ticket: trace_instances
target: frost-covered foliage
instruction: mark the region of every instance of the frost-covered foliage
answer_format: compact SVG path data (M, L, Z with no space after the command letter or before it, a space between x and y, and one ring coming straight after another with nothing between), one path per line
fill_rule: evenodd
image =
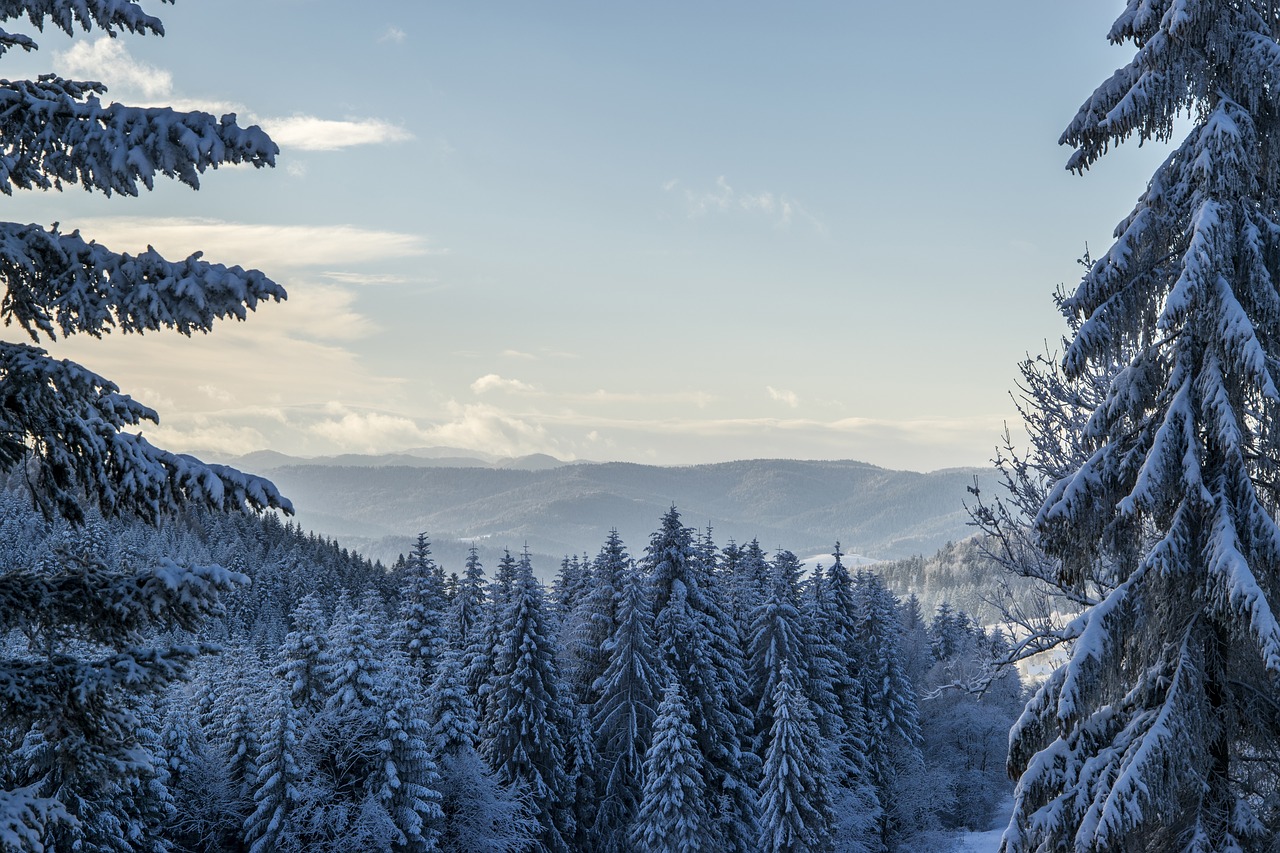
M746 749L753 720L749 710L742 705L746 684L740 641L734 626L716 599L713 575L694 542L693 530L683 526L675 506L662 518L661 529L653 535L643 563L649 574L649 593L655 612L655 633L659 659L669 679L675 679L681 687L701 761L700 769L708 796L720 801L721 808L712 814L705 830L710 846L727 851L751 851L758 837L753 789L758 756Z
M1117 362L1121 365L1082 430L1088 458L1052 486L1035 521L1041 543L1060 563L1063 586L1100 589L1099 600L1063 631L1074 643L1070 661L1039 689L1012 733L1010 768L1020 776L1015 814L1003 843L1008 853L1055 848L1169 851L1264 850L1280 831L1277 753L1280 719L1272 698L1280 684L1280 626L1274 608L1280 594L1277 473L1280 462L1280 397L1274 373L1280 350L1280 52L1274 4L1130 0L1109 34L1113 43L1133 42L1135 55L1087 99L1060 140L1075 148L1068 167L1081 173L1124 138L1171 140L1177 116L1191 116L1190 132L1158 169L1132 212L1117 227L1114 245L1094 263L1063 307L1077 325L1062 365L1068 380Z
M288 502L265 480L154 447L131 429L158 416L88 369L28 344L0 342L0 472L15 472L47 519L61 518L81 526L28 562L9 562L0 572L0 636L10 640L0 664L0 730L9 749L4 762L0 846L21 849L164 850L161 832L175 808L164 781L182 782L155 754L160 738L148 724L146 700L183 675L188 664L208 648L197 640L169 645L157 639L165 631L193 632L204 618L221 613L221 596L246 576L222 567L104 552L103 518L131 514L153 521L195 506L218 510L290 509ZM201 173L220 164L272 165L277 148L259 128L240 128L233 117L101 103L104 86L45 75L36 80L0 81L0 192L80 185L84 190L135 195L161 175L197 187ZM284 299L284 290L260 272L203 262L198 254L174 263L150 249L139 255L120 254L60 227L0 222L0 316L35 341L76 334L208 331L221 318L243 319L263 301ZM36 27L162 33L160 22L125 0L32 0L0 3L0 20L26 19ZM0 50L37 47L29 36L0 31ZM175 769L191 776L196 759L174 753ZM26 509L9 503L7 514L24 515Z
M652 744L646 753L644 783L637 817L631 831L631 842L636 850L645 853L694 853L707 847L710 836L709 799L700 767L703 762L694 739L695 733L679 682L674 677L667 686L655 720Z
M567 840L575 832L571 810L571 780L566 769L566 742L571 718L569 709L561 696L556 660L556 645L549 628L542 587L536 580L526 551L516 568L508 601L501 615L494 665L490 678L490 699L485 719L486 758L500 781L527 789L539 824L539 844L552 853L568 849Z
M425 533L420 533L411 552L401 568L394 572L397 587L400 593L400 614L397 622L396 637L406 653L411 667L424 685L429 684L433 676L436 661L445 648L445 617L449 602L445 594L443 571L431 557L430 542Z
M817 726L808 701L797 689L791 666L783 661L772 694L769 734L759 801L761 834L759 850L769 853L807 853L830 850L833 844L832 831L835 820L829 787L828 774Z
M626 550L610 536L572 608L555 621L528 557L504 559L484 596L472 596L473 626L465 632L448 629L430 687L422 685L401 642L407 612L387 580L399 575L269 517L190 512L157 529L129 519L98 520L78 530L44 520L21 491L0 493L0 536L14 548L0 555L0 564L50 552L46 539L102 555L109 565L145 566L167 554L176 563L233 565L254 580L228 596L229 610L198 629L224 642L223 655L199 661L195 685L173 685L157 706L139 703L137 735L149 758L115 802L157 844L200 853L376 849L632 851L645 841L707 850L727 801L711 792L708 754L735 750L746 782L753 851L785 823L782 846L857 853L937 849L946 839L903 828L885 840L880 802L889 799L920 828L942 830L983 821L1003 763L998 731L1010 718L1011 700L976 697L951 687L981 668L998 644L959 612L944 611L931 627L914 608L897 608L886 593L879 617L900 619L899 670L916 684L928 767L899 767L891 792L878 792L867 767L846 764L846 747L869 742L868 729L881 723L862 703L858 627L871 612L858 583L839 565L807 571L786 551L764 558L772 585L757 588L753 610L779 641L757 644L774 692L787 680L786 724L770 702L769 727L756 742L755 686L738 661L717 688L741 708L742 727L699 735L691 694L658 639L662 615L672 636L688 637L689 684L705 693L713 661L742 647L724 607L731 590L724 553L668 516L655 538L664 556L683 555L684 566L666 565L668 604L657 608L654 565L617 560L618 573L598 570ZM566 674L562 640L609 613L596 584L613 589L612 632L599 651L606 666L587 691L578 681L595 663ZM58 805L17 786L12 762L1 762L17 815L59 817ZM456 587L452 609L468 586L479 592L485 579L478 561ZM25 732L0 731L3 754L22 754ZM466 662L486 660L480 710ZM811 810L782 814L773 807L799 792ZM668 687L675 687L683 712L659 713ZM859 731L846 732L841 697L853 703ZM674 808L698 834L658 820ZM835 599L848 605L848 632L837 631ZM689 607L689 588L696 585L702 605ZM802 835L814 820L829 834ZM666 768L657 783L649 775L651 765ZM181 628L169 641L195 641ZM491 767L482 756L510 756ZM803 669L783 653L810 661Z
M97 506L103 513L136 512L151 518L191 502L220 508L289 506L268 481L156 448L127 429L158 418L155 412L124 395L114 384L73 362L54 359L37 346L0 342L0 468L25 467L41 507L78 521L86 505ZM222 164L273 165L277 148L259 128L240 128L233 117L100 103L104 87L46 75L37 80L0 82L0 129L6 142L0 154L0 192L76 184L91 191L137 195L140 184L150 190L158 173L197 188L199 173ZM5 325L16 324L35 342L58 335L128 333L173 329L182 334L210 331L216 319L243 318L261 302L285 298L283 289L260 272L205 262L197 255L171 262L150 249L138 256L114 252L79 234L32 224L0 223L0 278L6 286L0 309ZM98 25L113 34L119 30L162 32L159 23L128 1L81 3L49 0L3 4L0 20L28 16L34 24L51 23L71 33L74 23ZM0 32L0 44L12 45L17 37Z

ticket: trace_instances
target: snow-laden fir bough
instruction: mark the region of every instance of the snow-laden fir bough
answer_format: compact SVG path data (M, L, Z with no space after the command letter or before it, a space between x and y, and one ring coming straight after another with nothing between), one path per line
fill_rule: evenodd
M1015 812L1001 848L1005 851L1242 851L1267 849L1280 830L1280 703L1280 627L1273 606L1280 597L1280 396L1275 379L1280 349L1280 55L1275 3L1219 0L1130 0L1109 33L1112 43L1132 42L1137 53L1087 100L1060 140L1076 148L1068 167L1081 173L1124 139L1170 140L1179 116L1190 117L1191 131L1160 166L1131 214L1116 228L1116 242L1091 268L1063 307L1079 325L1063 361L1068 378L1121 365L1085 428L1086 462L1052 487L1035 523L1045 548L1060 560L1064 585L1095 583L1107 593L1071 625L1072 658L1038 690L1011 734L1010 770L1019 776Z
M147 802L159 770L140 740L143 730L134 701L177 679L202 648L199 644L150 647L147 639L167 629L194 630L205 616L220 610L219 593L245 576L214 566L109 567L100 550L91 544L52 555L43 565L0 574L0 633L24 632L33 641L32 654L0 660L0 721L6 742L22 744L8 753L0 796L0 845L8 849L148 850L162 845L154 838L160 801ZM154 447L131 428L159 418L107 379L33 345L0 341L0 472L20 472L44 513L81 524L93 514L134 513L152 521L185 506L255 510L290 507L269 482ZM60 190L71 184L100 193L135 195L162 175L196 188L202 173L221 164L273 165L278 149L259 128L240 128L234 117L102 103L105 86L47 75L36 80L0 81L0 191L9 196L16 189ZM0 223L0 316L38 342L60 335L158 331L207 332L218 318L243 318L263 301L284 299L284 290L260 272L205 262L197 255L170 262L150 248L137 255L115 252L59 225ZM160 21L127 0L0 1L0 21L24 18L37 28L164 34ZM0 30L0 51L37 48L31 37Z

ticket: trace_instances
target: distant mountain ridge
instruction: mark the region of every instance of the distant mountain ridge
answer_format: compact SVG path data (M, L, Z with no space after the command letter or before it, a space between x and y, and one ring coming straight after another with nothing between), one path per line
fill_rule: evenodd
M933 553L944 544L970 535L963 503L976 476L984 490L995 486L989 469L957 468L924 473L890 470L854 460L749 460L690 466L666 467L625 463L565 462L542 456L503 460L416 451L386 456L347 456L302 460L267 451L224 461L269 477L294 501L301 526L335 537L372 557L387 560L404 551L415 532L428 531L442 560L456 570L468 544L474 542L485 552L528 547L543 558L540 574L555 570L544 562L568 554L596 553L609 529L616 527L634 556L640 556L661 515L674 503L690 527L712 527L717 544L758 538L766 550L787 549L800 555L827 553L838 539L846 551L881 560Z

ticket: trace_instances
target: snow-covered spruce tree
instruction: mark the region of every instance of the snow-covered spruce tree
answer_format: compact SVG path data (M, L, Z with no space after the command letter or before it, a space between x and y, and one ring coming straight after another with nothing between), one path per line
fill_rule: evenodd
M661 518L661 529L654 533L642 564L649 575L649 594L655 613L655 635L659 660L666 672L680 683L702 763L701 770L707 795L721 804L705 828L706 844L711 849L730 851L752 851L758 839L754 795L755 755L744 747L752 727L752 716L740 701L746 682L739 639L733 623L712 594L711 568L701 562L692 530L683 526L675 506Z
M853 588L857 614L853 628L853 652L851 659L868 722L866 731L867 763L882 806L881 837L890 850L922 822L910 809L915 804L903 797L902 775L920 771L922 759L919 749L920 735L915 690L905 674L899 652L901 628L896 599L875 573L859 570L855 576Z
M305 803L298 720L298 710L289 696L282 691L274 714L270 719L263 741L253 793L254 810L244 822L243 840L250 853L265 853L269 851L301 849L303 842L299 835L301 813Z
M489 585L484 606L464 651L463 661L464 677L478 716L483 721L489 717L491 682L497 651L502 638L502 623L511 596L516 570L516 561L509 551L505 551L499 562L494 578Z
M600 784L596 834L601 840L601 850L620 853L629 849L630 826L638 807L643 783L644 758L658 707L662 679L654 635L652 608L645 594L645 579L632 568L623 578L615 631L601 648L609 663L592 690L599 696L591 711L596 735Z
M151 763L138 744L133 698L158 691L181 674L200 646L146 647L143 638L170 626L194 630L235 577L219 569L189 569L171 562L123 572L73 559L41 571L28 567L0 575L0 633L38 624L49 641L38 654L0 660L0 719L7 728L32 731L43 744L37 759L7 775L16 785L0 792L0 819L15 846L70 845L77 826L72 802L94 791L104 809L112 808L112 786ZM268 482L157 448L127 429L158 416L99 375L29 344L0 342L0 473L22 469L34 499L45 513L80 521L91 506L108 516L131 511L153 520L182 505L201 504L225 510L289 506ZM278 149L259 128L239 128L234 117L102 103L103 86L44 75L39 80L0 81L1 192L79 185L86 190L134 195L161 175L197 188L201 172L226 162L271 166ZM284 299L284 290L259 272L204 262L197 255L173 263L150 249L138 255L121 254L57 226L0 222L0 316L35 341L60 335L143 332L171 328L183 334L209 331L218 318L243 318L263 300ZM39 29L49 24L69 33L96 25L108 33L162 33L161 22L127 0L85 3L68 0L33 0L0 6L0 20L26 18ZM36 49L30 36L0 31L0 55L11 48ZM140 841L120 835L91 841L99 849L137 847Z
M695 733L679 682L673 677L666 688L654 726L653 740L646 752L644 782L638 813L630 833L632 848L640 853L697 853L702 850L721 849L714 846L709 830L708 799L700 766L702 759L694 737Z
M579 703L589 706L594 705L600 695L595 692L595 684L609 665L609 656L604 646L618 629L618 611L623 594L623 585L631 566L631 560L616 529L611 530L605 543L591 565L589 575L590 583L571 615L566 628L565 652L569 670L566 674L574 689L575 697Z
M286 636L280 651L281 660L273 670L276 677L284 680L287 693L294 708L312 714L320 710L325 700L325 681L318 671L328 648L328 629L319 600L314 594L308 594L299 601L291 614L293 629Z
M538 849L558 853L568 850L567 841L575 831L571 809L572 783L565 766L565 744L570 717L560 693L555 640L549 629L549 617L541 583L534 577L527 549L517 564L501 620L493 669L490 678L484 728L484 755L500 781L527 789L539 824Z
M757 754L764 755L766 738L773 725L773 710L776 691L784 669L808 673L809 667L806 644L807 626L803 624L800 608L799 578L801 569L798 559L789 551L782 551L774 558L765 599L754 610L751 617L751 636L748 661L749 697L748 706L754 711Z
M534 836L538 827L528 815L528 809L519 787L501 785L477 753L477 720L466 689L458 650L449 649L439 661L435 679L427 695L425 715L431 722L430 739L435 748L440 780L442 818L439 829L439 849L445 853L469 853L473 851L522 852Z
M430 541L425 533L419 533L413 548L402 569L396 573L399 590L399 613L394 632L396 641L404 650L412 668L424 686L431 683L436 660L443 652L446 644L444 623L447 606L444 590L442 571L431 556Z
M485 603L484 572L475 544L470 547L463 574L459 581L447 616L446 637L449 646L464 653L473 639L473 634L481 620Z
M441 807L440 780L429 743L430 726L410 690L411 684L407 665L402 663L395 667L384 685L384 696L381 711L381 725L376 741L378 752L369 786L371 793L396 830L391 839L390 849L399 853L423 853L436 850L443 818Z
M828 771L817 727L808 701L797 688L796 681L788 662L782 661L772 695L771 722L759 802L761 833L759 849L765 853L817 853L831 850L833 846L832 830L835 822L827 776Z
M827 652L831 657L831 671L835 674L831 686L836 702L835 706L840 720L838 753L831 762L833 771L846 789L861 792L866 812L881 813L880 795L869 758L872 720L865 704L863 687L856 671L860 651L858 639L859 609L852 578L842 561L843 553L837 541L833 554L833 563L817 581L823 588L814 592L814 605L818 612L814 624L829 640Z
M1111 146L1129 137L1167 140L1179 115L1192 117L1190 133L1158 169L1133 211L1116 229L1116 243L1093 265L1063 307L1081 322L1063 362L1070 378L1125 352L1132 354L1084 429L1092 452L1083 465L1054 485L1035 521L1043 544L1062 564L1062 581L1082 587L1101 571L1111 573L1108 592L1069 628L1075 639L1071 659L1039 689L1011 734L1010 770L1019 776L1015 812L1002 847L1008 853L1046 849L1177 851L1263 850L1280 831L1277 748L1280 744L1280 628L1273 606L1280 594L1277 476L1280 472L1280 395L1274 375L1280 348L1280 57L1275 4L1218 0L1130 0L1109 34L1113 43L1133 42L1137 53L1087 100L1060 140L1076 149L1068 168L1083 173Z

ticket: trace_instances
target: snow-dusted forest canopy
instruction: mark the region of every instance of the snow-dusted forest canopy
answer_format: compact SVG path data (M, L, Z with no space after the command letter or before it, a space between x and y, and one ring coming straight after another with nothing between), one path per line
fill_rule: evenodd
M91 513L81 526L41 516L19 483L0 499L0 571L7 578L72 562L113 580L119 597L164 566L219 565L243 581L223 596L225 613L164 634L177 648L212 643L223 651L194 661L191 680L120 700L114 710L131 737L127 760L106 761L114 740L4 720L5 784L18 789L47 784L47 762L62 753L98 760L45 792L70 820L42 836L48 849L63 849L76 837L101 850L819 850L944 849L955 829L988 827L1012 789L1004 770L1006 734L1025 698L1016 673L1007 670L981 695L959 687L993 676L993 662L1008 653L1008 639L946 606L931 615L888 592L876 574L846 569L838 551L823 565L801 567L790 552L766 553L757 543L716 545L709 534L686 528L674 508L635 552L606 532L596 556L565 558L549 588L536 581L529 560L516 553L487 568L474 559L448 571L433 560L426 537L398 564L386 568L278 520L200 509L171 515L162 526ZM61 632L37 619L6 635L5 656L34 662L98 647L91 636Z

